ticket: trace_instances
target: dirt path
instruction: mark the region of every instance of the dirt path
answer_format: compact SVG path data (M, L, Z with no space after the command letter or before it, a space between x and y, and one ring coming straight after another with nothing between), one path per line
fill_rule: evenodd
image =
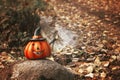
M114 0L108 1L98 0L100 1L88 0L73 0L61 0L53 1L55 0L49 2L52 7L53 7L53 11L55 15L54 22L61 25L61 26L66 27L66 28L76 32L79 36L78 42L79 40L78 46L77 48L81 49L79 50L86 53L87 57L84 56L84 58L87 62L87 60L92 58L93 62L91 62L92 64L97 65L99 65L99 66L99 68L94 67L94 72L89 72L84 74L85 73L80 73L80 70L81 62L78 62L80 61L73 63L75 62L71 63L77 66L73 67L69 67L71 68L79 74L85 75L89 73L89 77L94 73L94 77L91 78L86 78L86 80L91 80L100 78L100 80L102 79L103 80L107 79L112 80L116 80L120 79L119 75L116 75L120 73L120 62L119 64L120 58L120 16L120 7L115 8L117 7L114 5L120 5L118 0L118 3L114 2ZM107 64L110 66L104 67L99 64L99 62L103 64L102 65ZM82 56L77 58L81 58L82 60ZM88 64L86 65L90 67L90 65ZM101 68L100 70L100 66L102 67L102 69ZM113 4L111 3L112 1L113 3ZM112 63L116 62L115 63L115 64ZM85 66L84 63L83 66ZM115 70L112 69L115 68ZM90 56L93 55L92 57ZM98 72L101 71L103 72ZM115 71L118 70L117 72ZM80 79L75 79L78 80ZM99 55L99 59L98 57ZM113 58L114 56L114 60ZM112 62L111 60L112 58ZM97 64L96 62L97 60ZM117 65L117 69L116 67ZM105 68L104 70L103 68ZM112 5L114 6L111 6Z
M107 10L109 10L108 12L105 8L104 10L105 4L102 6L99 5L103 3L95 3L97 2L92 0L90 1L74 0L76 1L69 0L63 1L65 0L57 0L59 1L55 1L49 3L54 7L54 11L55 11L57 17L55 19L55 23L62 25L62 26L72 30L76 32L79 36L79 40L80 44L79 44L81 47L95 46L99 47L103 45L104 46L108 48L112 48L111 52L112 51L116 53L119 53L120 51L120 32L119 24L120 20L119 21L120 15L120 14L115 13L115 14L110 12L110 9ZM111 46L106 46L106 44L108 44ZM92 6L94 4L97 6Z

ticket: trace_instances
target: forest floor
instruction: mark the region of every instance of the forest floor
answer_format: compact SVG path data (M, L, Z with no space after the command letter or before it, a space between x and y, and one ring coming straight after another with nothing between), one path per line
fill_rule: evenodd
M120 12L120 8L114 8L110 5L113 3L109 2L109 5L105 5L108 4L106 1L100 0L99 1L95 0L56 0L50 0L52 1L46 0L49 4L50 5L49 9L43 12L44 11L39 12L40 16L52 17L52 20L51 25L59 24L62 26L75 32L79 35L78 42L79 42L76 48L67 48L62 51L66 51L66 52L58 54L53 57L55 61L61 64L72 71L72 72L76 74L76 78L73 80L120 80ZM4 68L4 63L10 63L16 61L13 56L11 58L11 55L8 56L6 52L3 51L0 56L0 69ZM12 55L17 52L11 51ZM115 3L115 5L120 5L118 0L118 3ZM21 54L18 50L17 55ZM19 60L22 60L21 56L20 58L19 56ZM115 0L111 0L109 1L113 1Z
M120 78L120 32L120 9L118 6L116 9L115 5L120 5L118 0L118 3L115 3L114 0L112 5L110 1L108 4L108 2L100 0L101 1L87 0L64 0L51 1L53 0L49 1L47 2L53 7L53 11L52 9L42 15L43 16L45 15L49 17L50 16L52 16L54 19L53 23L59 24L66 28L76 32L79 36L79 42L77 48L78 50L69 48L65 49L66 51L66 53L62 53L59 57L57 56L58 59L56 60L59 64L60 63L77 74L78 75L75 80L84 80L82 79L89 80L119 80ZM112 6L113 4L114 8Z

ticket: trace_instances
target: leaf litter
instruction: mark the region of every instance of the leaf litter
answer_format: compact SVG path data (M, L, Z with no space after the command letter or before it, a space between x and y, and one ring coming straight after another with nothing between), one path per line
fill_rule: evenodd
M76 0L56 0L58 1L52 0L46 0L47 3L49 3L50 7L48 10L39 12L40 17L44 17L44 21L50 24L47 26L54 26L54 27L53 27L48 30L47 31L52 35L55 30L55 26L58 25L61 26L61 32L59 29L59 36L61 33L63 39L61 40L60 38L60 42L61 42L66 46L62 46L60 50L53 50L53 55L52 60L53 60L61 64L71 71L76 74L75 80L103 80L119 80L120 78L120 30L119 25L120 27L120 7L117 5L120 5L120 1L118 0L117 1L113 0L106 1L104 0ZM4 68L6 64L16 61L15 57L17 56L21 61L23 59L18 56L20 52L15 51L11 51L10 55L7 55L10 53L4 51L0 53L0 69ZM64 41L69 41L70 37L71 39L70 43L64 43ZM4 44L0 47L4 47L7 48L7 44ZM58 43L54 46L58 48L57 45L61 45L58 40ZM77 39L73 40L73 36L76 36L77 34ZM69 34L73 35L69 37ZM74 44L77 46L72 46ZM73 33L71 32L75 32L75 34ZM11 53L15 55L11 55L11 54Z

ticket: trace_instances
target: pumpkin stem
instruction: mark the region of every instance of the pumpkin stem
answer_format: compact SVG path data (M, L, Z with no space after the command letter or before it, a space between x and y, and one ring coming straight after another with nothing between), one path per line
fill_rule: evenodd
M41 32L41 27L37 27L34 32L34 36L38 36L41 35L40 30Z

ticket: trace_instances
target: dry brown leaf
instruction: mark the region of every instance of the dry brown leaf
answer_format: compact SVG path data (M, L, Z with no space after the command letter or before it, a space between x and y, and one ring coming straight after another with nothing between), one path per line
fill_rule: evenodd
M105 78L107 74L105 72L101 72L103 73L100 73L100 76L103 78Z
M109 61L105 61L103 63L102 61L102 65L105 67L108 67L110 63Z
M100 58L98 57L97 56L94 62L94 63L96 66L100 66L101 64Z

